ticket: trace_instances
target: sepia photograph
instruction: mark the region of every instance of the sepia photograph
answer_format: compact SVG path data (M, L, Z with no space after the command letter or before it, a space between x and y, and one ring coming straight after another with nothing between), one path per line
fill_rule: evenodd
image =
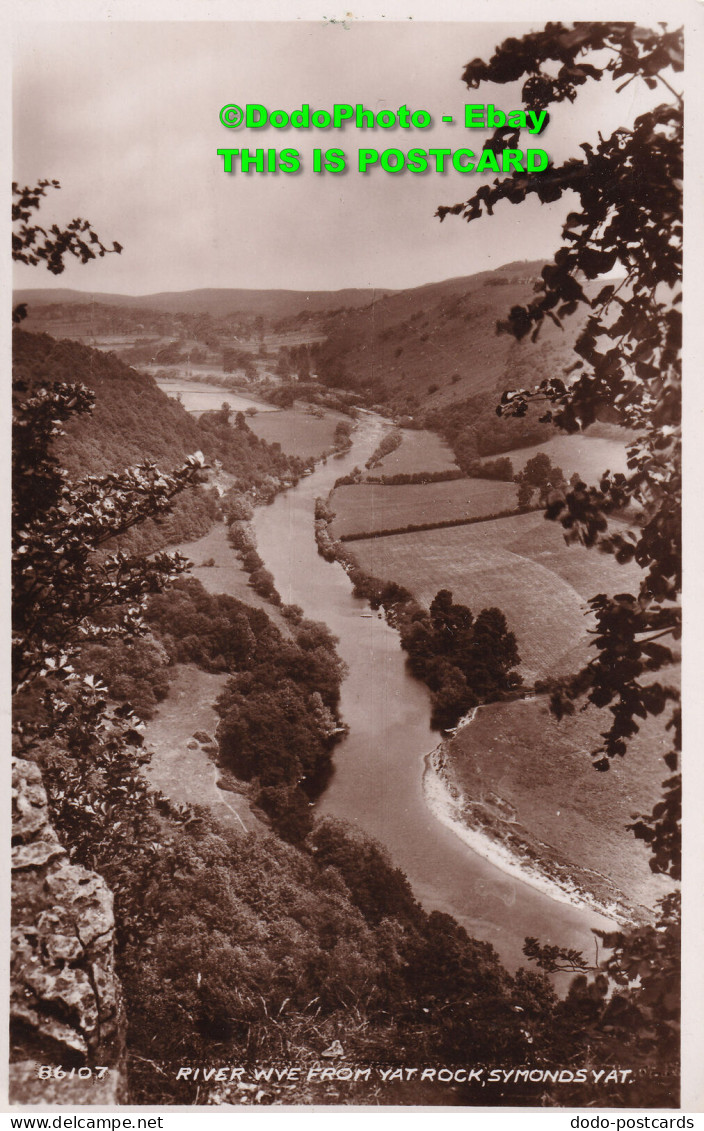
M597 6L591 23L560 4L505 20L501 5L466 4L464 15L228 17L85 12L56 3L42 19L17 11L12 26L12 919L8 998L10 1109L636 1109L681 1110L681 423L685 48L695 4Z

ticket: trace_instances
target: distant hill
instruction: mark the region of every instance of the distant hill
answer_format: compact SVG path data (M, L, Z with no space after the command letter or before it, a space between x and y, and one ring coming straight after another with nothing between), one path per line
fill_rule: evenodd
M244 344L255 356L266 337L267 359L258 366L264 375L289 371L275 366L280 349L303 343L310 346L310 371L328 385L360 392L368 404L380 404L393 413L429 420L449 437L437 415L480 396L493 406L503 390L537 383L543 377L560 374L575 361L572 346L585 317L583 311L566 321L563 329L546 321L536 344L496 332L497 322L506 318L511 308L531 301L545 261L515 261L493 269L404 290L351 289L331 291L212 289L133 296L50 288L16 291L15 301L29 304L28 329L48 332L55 337L80 338L102 348L117 350L132 364L147 364L167 345L174 356L163 364L193 363L217 368L222 365L225 349ZM524 441L533 444L547 437L537 435Z
M543 327L537 344L519 343L510 335L497 335L496 323L507 317L511 307L531 301L544 261L510 263L497 269L377 297L371 307L340 312L326 322L327 339L317 358L319 373L327 383L360 389L396 411L416 413L443 408L476 395L499 392L559 370L574 360L571 348L582 321L575 317L565 323L564 331L549 322Z
M316 313L323 311L368 306L377 296L395 293L387 290L353 288L334 291L262 290L216 288L168 292L140 296L95 292L87 292L65 288L38 288L34 289L19 289L14 292L14 304L25 303L32 305L75 304L97 304L176 313L210 314L214 317L223 317L235 313L275 320L292 317L303 312Z

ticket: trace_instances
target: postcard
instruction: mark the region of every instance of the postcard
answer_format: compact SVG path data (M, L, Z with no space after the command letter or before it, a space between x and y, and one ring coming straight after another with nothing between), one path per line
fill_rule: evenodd
M565 5L332 14L116 7L103 11L58 4L13 13L13 632L12 928L9 1003L9 1110L152 1112L247 1110L572 1111L579 1127L596 1111L665 1111L675 1122L697 1106L698 975L680 953L692 954L699 923L692 878L702 866L697 831L696 703L684 697L685 852L681 852L682 468L683 245L698 235L695 110L702 13L695 4L596 6L591 23ZM685 289L685 361L697 331L694 265ZM690 363L685 366L685 418L691 428L700 408ZM684 170L684 83L692 94ZM685 541L696 557L696 516L688 512ZM685 690L697 663L685 652Z

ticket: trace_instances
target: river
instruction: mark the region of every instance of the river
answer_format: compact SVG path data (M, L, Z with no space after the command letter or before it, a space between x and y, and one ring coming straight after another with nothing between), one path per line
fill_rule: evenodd
M341 459L332 459L275 499L271 506L258 508L254 520L259 552L284 602L301 605L307 617L323 621L339 639L338 651L350 670L342 686L341 712L351 732L334 750L335 774L318 804L319 813L345 818L379 840L406 875L425 909L445 911L461 922L472 936L491 942L510 969L525 962L521 949L526 934L547 942L582 949L590 959L595 952L591 927L610 929L614 926L597 914L557 900L502 871L473 850L432 815L422 793L424 758L437 744L439 736L429 727L429 697L424 685L408 676L397 632L352 594L352 585L339 563L328 563L318 554L314 536L314 498L327 495L337 477L364 463L377 445L386 423L370 414L364 416L353 436L353 448Z

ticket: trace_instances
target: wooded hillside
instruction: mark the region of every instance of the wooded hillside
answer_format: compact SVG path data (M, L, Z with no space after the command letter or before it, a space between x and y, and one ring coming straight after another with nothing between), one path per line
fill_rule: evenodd
M304 468L304 464L257 437L243 419L220 411L203 414L196 420L179 403L162 392L151 377L124 364L116 356L70 341L57 341L46 334L32 334L18 329L14 336L14 379L32 389L53 382L79 382L96 393L94 412L69 421L55 451L72 480L103 474L148 460L168 470L190 453L201 450L211 468L217 460L241 490L270 493L280 479L294 480ZM172 515L157 524L152 520L129 534L130 546L144 551L203 535L217 514L217 501L204 475L204 485L179 497Z

